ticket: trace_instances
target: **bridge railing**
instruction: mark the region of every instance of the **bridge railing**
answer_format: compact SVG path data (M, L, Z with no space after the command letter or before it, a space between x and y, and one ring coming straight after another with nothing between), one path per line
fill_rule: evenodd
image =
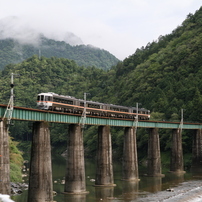
M77 115L73 114L72 115L64 113L47 111L21 107L14 107L12 118L12 120L31 121L42 121L58 123L67 123L78 124L80 123L81 115ZM117 119L110 117L86 117L85 125L107 125L112 126L129 127L133 127L134 125L134 120L129 120ZM138 121L137 127L148 128L166 128L175 129L179 128L180 124L180 122L176 122L156 121ZM202 124L198 123L183 123L182 129L202 129ZM4 115L6 109L6 105L0 105L0 118L2 119Z

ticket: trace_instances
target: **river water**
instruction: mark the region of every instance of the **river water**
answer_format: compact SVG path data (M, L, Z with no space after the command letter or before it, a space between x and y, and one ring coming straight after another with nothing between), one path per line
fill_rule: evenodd
M122 166L121 162L113 162L114 172L114 183L117 185L114 187L107 187L103 188L93 187L94 183L96 167L96 162L91 160L85 160L86 170L86 188L89 194L85 195L65 195L61 193L64 191L64 179L65 173L66 161L63 157L57 156L52 159L53 174L54 190L58 194L54 197L54 201L61 202L99 202L103 201L118 202L127 202L131 201L144 202L150 201L148 202L163 201L167 202L180 201L188 201L193 202L198 201L202 201L202 173L194 172L188 172L182 175L177 175L167 172L162 172L166 176L162 178L150 177L146 177L144 174L145 170L140 168L139 167L140 174L139 179L140 177L140 182L130 182L121 180L122 176ZM17 202L27 202L27 191L24 191L23 194L17 196L13 196L12 199Z

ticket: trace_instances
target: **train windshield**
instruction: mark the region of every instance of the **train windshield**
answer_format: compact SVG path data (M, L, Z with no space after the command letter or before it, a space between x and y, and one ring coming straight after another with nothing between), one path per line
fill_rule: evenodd
M53 98L51 96L39 95L38 94L37 101L53 101L51 99Z
M46 96L43 95L39 95L37 98L38 101L44 101L44 97Z

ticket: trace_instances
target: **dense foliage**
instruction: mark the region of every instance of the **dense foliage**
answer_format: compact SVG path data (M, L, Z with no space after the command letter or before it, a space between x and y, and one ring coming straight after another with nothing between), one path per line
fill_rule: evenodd
M10 176L11 182L21 182L22 180L22 176L21 169L22 171L23 161L22 152L19 151L17 147L17 145L18 143L14 141L13 142L11 138L10 138L9 142L10 154Z
M158 41L150 43L147 46L137 50L133 55L127 58L113 69L114 73L114 83L112 92L116 92L116 101L121 104L126 105L134 105L134 102L141 102L145 107L150 109L154 112L161 112L165 114L164 119L170 119L174 117L180 119L180 108L186 109L184 114L186 121L202 121L202 112L201 108L202 96L202 62L201 58L202 52L202 8L194 14L196 15L189 14L183 24L176 29L169 35L159 37Z
M107 70L112 66L117 64L118 59L107 51L88 45L82 45L72 46L64 42L57 41L43 37L41 35L41 41L40 45L23 44L15 40L11 39L0 40L0 69L3 69L6 65L11 64L15 64L21 62L26 59L34 55L41 55L49 58L53 56L63 58L67 58L75 61L78 65L87 67L90 66L95 66L95 67Z
M202 111L201 107L202 101L202 62L201 58L202 52L202 7L194 15L189 14L184 22L170 34L164 36L160 36L158 40L148 44L147 46L137 49L135 53L109 70L106 71L93 67L86 68L78 66L73 60L53 57L49 58L33 56L19 64L6 66L0 73L1 78L0 83L1 94L0 95L0 103L7 104L9 96L9 87L11 71L21 76L15 79L15 105L19 106L36 107L36 97L38 93L45 92L54 92L60 94L73 96L77 98L83 98L83 92L89 92L87 99L101 102L117 104L128 106L135 106L136 102L142 103L141 106L151 110L153 119L159 119L180 120L180 112L183 107L185 121L202 121ZM54 148L65 148L67 137L67 132L68 126L62 125L51 125L51 141ZM89 127L84 133L84 138L85 150L89 157L95 156L97 136L97 127ZM24 141L31 140L31 127L26 123L20 123L16 122L11 132L12 136L17 140ZM123 129L112 128L112 137L114 153L120 158L123 144ZM137 141L138 145L139 157L144 158L147 152L148 131L144 129L138 129ZM161 151L165 152L170 150L170 138L171 131L160 130L161 144ZM192 132L188 131L183 133L183 144L185 153L191 153L191 140Z
M16 106L22 106L36 108L36 102L37 94L43 92L55 92L59 94L68 95L74 96L78 98L83 98L84 92L89 92L88 99L97 99L103 90L104 86L102 81L106 78L107 72L101 69L93 67L86 68L78 66L74 61L66 59L61 58L59 59L54 57L50 58L41 57L41 60L36 56L34 56L16 65L8 65L5 69L0 72L1 77L4 78L0 82L1 90L0 99L0 103L7 104L9 99L10 91L10 78L12 71L16 74L14 77L14 84L15 102L14 100ZM57 148L59 147L64 151L66 144L67 139L66 135L67 131L67 126L54 124L50 126L51 134L56 134L51 136L51 139L53 148ZM11 133L14 138L19 141L24 141L31 140L31 123L21 122L16 121L13 127L11 127ZM20 145L21 148L25 148L25 145L21 144ZM63 145L65 147L60 147ZM29 147L26 149L30 149Z

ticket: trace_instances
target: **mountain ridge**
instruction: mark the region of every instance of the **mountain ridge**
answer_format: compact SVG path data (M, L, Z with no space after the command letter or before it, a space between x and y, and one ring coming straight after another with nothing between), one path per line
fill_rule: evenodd
M45 35L41 32L39 32L32 28L24 22L21 22L21 19L15 17L12 17L0 20L0 69L6 68L4 67L9 64L14 64L18 63L35 55L43 56L48 58L53 57L64 58L73 60L80 66L88 67L90 66L94 66L105 70L109 70L112 66L116 65L119 61L115 56L106 50L95 47L92 45L84 45L81 39L74 34L70 32L66 32L65 34L55 33L49 33L48 36Z

